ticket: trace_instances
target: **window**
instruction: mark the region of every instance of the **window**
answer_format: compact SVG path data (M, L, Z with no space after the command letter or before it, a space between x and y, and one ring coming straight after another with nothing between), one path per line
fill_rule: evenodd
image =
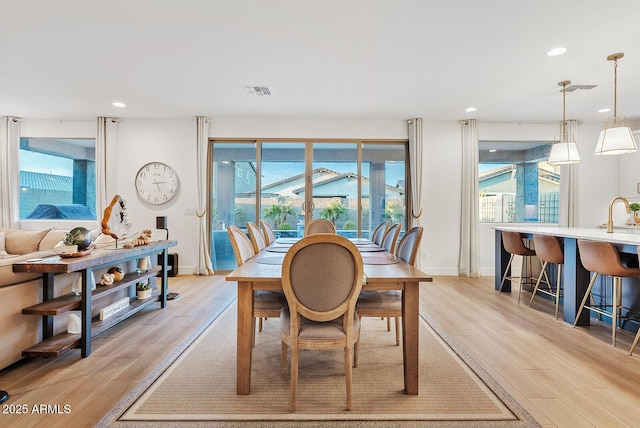
M95 139L66 139L20 138L20 202L20 219L63 219L96 220L96 202Z
M481 222L526 222L557 223L559 211L560 179L560 168L550 166L546 161L552 144L547 142L480 142L479 159L479 209Z

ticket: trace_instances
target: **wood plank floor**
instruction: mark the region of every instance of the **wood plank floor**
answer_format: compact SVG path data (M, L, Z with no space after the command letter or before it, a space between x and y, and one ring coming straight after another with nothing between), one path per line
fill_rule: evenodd
M493 277L474 279L454 277L436 277L434 282L421 285L421 310L436 321L544 427L631 427L640 425L640 350L632 357L626 355L633 337L629 332L620 332L617 348L610 346L610 328L597 323L587 328L575 328L554 318L552 306L545 301L530 308L516 300L517 293L499 294L493 290ZM91 357L81 359L77 349L57 359L32 359L0 375L0 389L7 390L12 397L2 407L0 427L52 426L94 426L178 345L216 309L224 305L236 295L235 284L225 282L223 277L180 276L170 279L170 290L180 292L181 298L170 302L165 310L154 309L146 310L96 337ZM14 414L18 408L26 408L26 414ZM57 414L50 413L56 404L60 407Z

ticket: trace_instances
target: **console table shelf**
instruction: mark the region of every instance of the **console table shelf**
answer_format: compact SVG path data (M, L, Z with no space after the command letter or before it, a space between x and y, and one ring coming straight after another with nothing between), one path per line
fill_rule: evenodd
M29 315L39 315L43 317L43 340L23 351L23 356L57 357L75 348L80 348L82 358L91 354L91 338L156 302L160 302L161 308L166 307L168 283L167 274L168 248L177 245L177 241L157 241L146 245L127 249L102 249L84 257L64 259L53 257L36 262L21 262L13 265L14 272L35 272L42 273L43 283L43 302L23 309L21 313ZM129 295L134 295L136 283L154 277L160 278L160 286L154 290L150 298L141 300L129 296L129 305L106 319L100 320L99 315L92 317L92 304L101 298L127 288L133 288ZM130 261L159 253L159 265L141 273L135 272L128 273L119 281L107 286L98 285L95 290L90 290L90 277L95 269L104 268L112 265ZM79 272L82 278L82 295L71 294L52 298L54 274ZM82 334L64 333L53 335L53 316L60 315L73 310L81 311L82 327Z

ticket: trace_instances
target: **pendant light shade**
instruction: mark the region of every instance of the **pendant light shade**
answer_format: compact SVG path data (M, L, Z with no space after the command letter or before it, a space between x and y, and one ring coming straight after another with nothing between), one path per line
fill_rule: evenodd
M566 129L567 123L565 117L566 93L566 86L570 84L570 81L563 81L558 83L558 85L563 87L562 91L563 95L563 113L560 134L560 140L553 143L548 160L549 165L556 165L571 164L580 162L581 160L576 141L573 135L569 135Z
M616 108L617 100L617 60L623 57L624 53L618 53L607 56L607 60L614 62L614 102L613 117L606 120L604 128L601 132L595 150L595 155L613 155L631 153L637 151L637 146L631 130L624 117L618 117Z

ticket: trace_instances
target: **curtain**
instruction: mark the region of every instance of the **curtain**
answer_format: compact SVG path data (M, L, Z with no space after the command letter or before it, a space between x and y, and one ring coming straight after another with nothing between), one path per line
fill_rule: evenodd
M461 203L459 276L480 277L479 238L479 201L478 178L478 136L476 119L470 119L461 122L462 138L462 168Z
M115 118L103 117L97 117L96 152L96 213L98 221L101 220L103 211L108 205L115 194L117 174L114 165L117 165L115 156L118 139L119 120ZM108 172L110 167L112 167L111 173Z
M561 165L560 174L561 174L559 215L558 224L560 226L574 227L578 225L577 214L577 174L575 170L576 164L569 164L567 165ZM578 124L577 120L567 120L567 135L572 136L578 142Z
M0 227L13 227L19 219L19 158L20 136L20 124L18 118L3 115L0 132Z
M410 184L411 194L410 217L408 227L414 227L419 225L419 218L422 214L421 194L422 184L422 153L423 149L422 134L422 118L408 119L409 153Z
M207 213L207 182L208 160L208 151L209 143L208 139L210 120L206 117L196 116L196 163L197 185L197 205L196 212L198 227L198 245L197 250L198 258L195 272L199 275L213 275L214 273L210 258Z

